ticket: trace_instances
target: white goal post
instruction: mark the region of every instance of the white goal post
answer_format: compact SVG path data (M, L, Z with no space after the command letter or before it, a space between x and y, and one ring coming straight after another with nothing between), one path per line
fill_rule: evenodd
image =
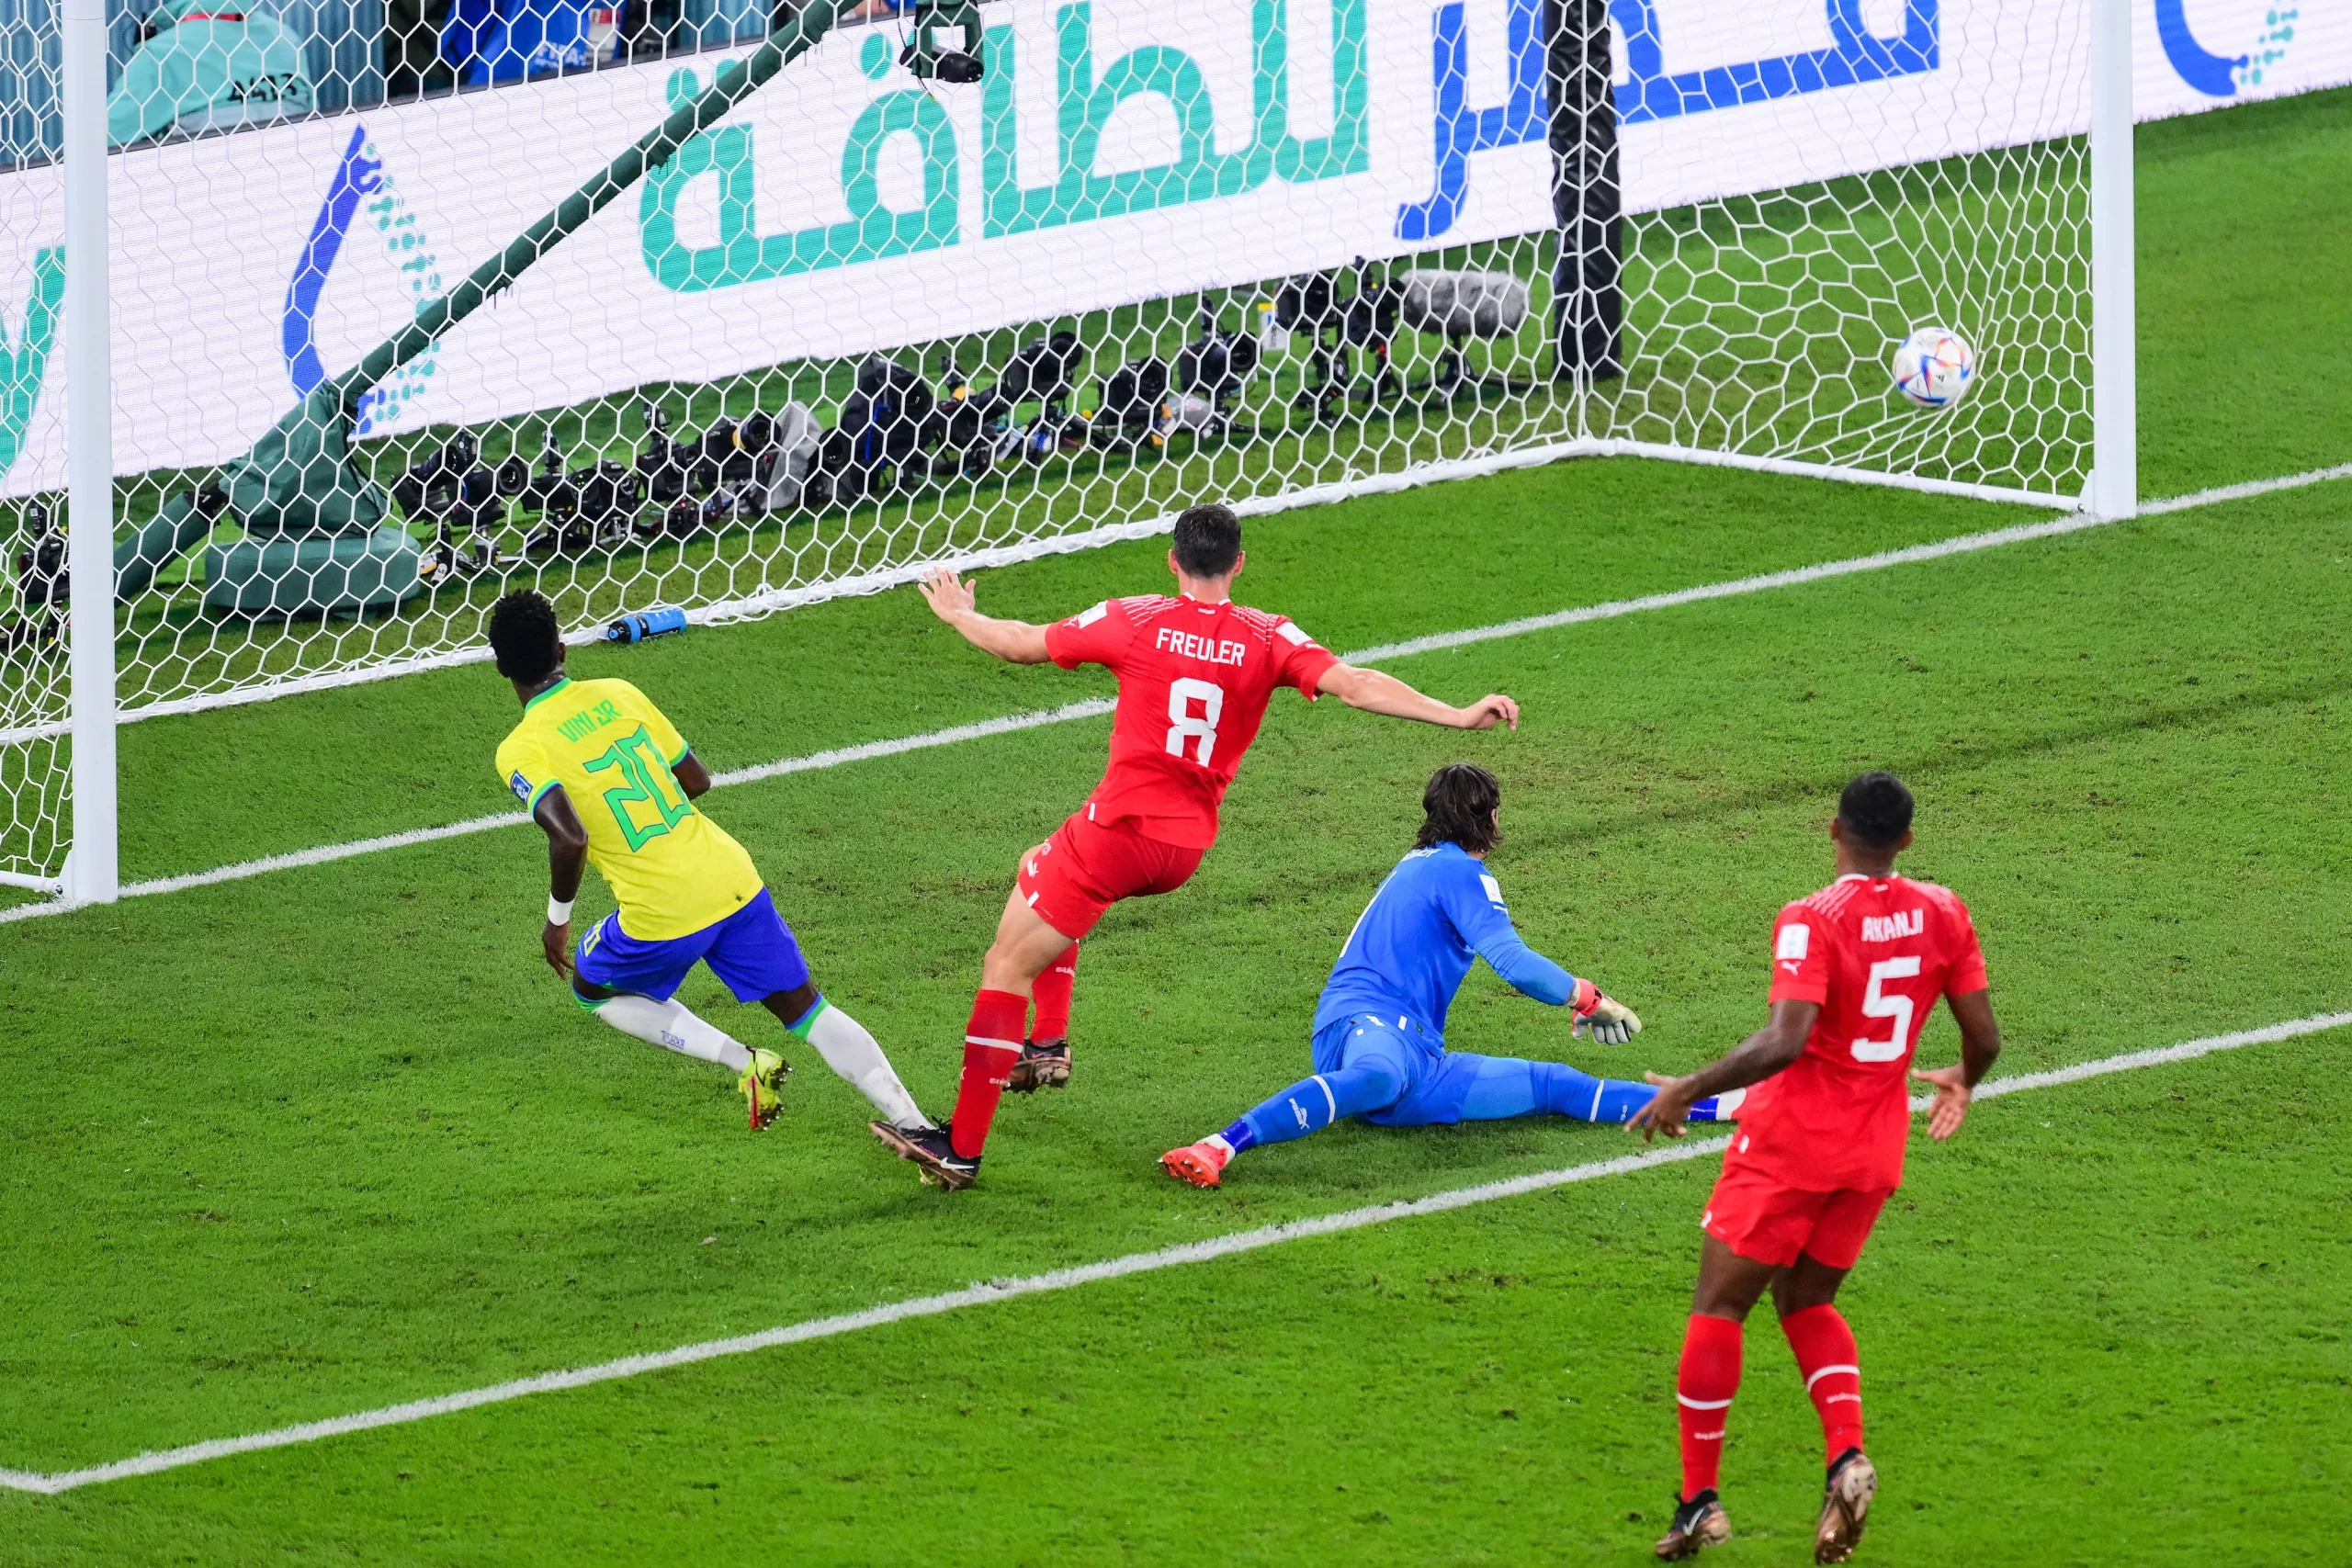
M113 902L119 891L114 583L111 550L114 530L107 168L105 111L107 72L105 0L68 0L63 14L62 54L65 186L68 494L70 605L71 822L60 893L86 903Z
M806 0L505 0L422 38L361 0L254 0L234 14L181 0L28 0L36 92L0 85L0 528L12 534L13 602L0 615L0 884L93 903L116 896L116 725L484 659L482 617L502 590L540 587L578 641L661 607L712 623L894 585L937 559L988 565L1149 535L1203 495L1257 513L1569 457L1646 456L2127 515L2135 505L2131 143L2134 118L2352 77L2352 28L2222 37L2135 25L2124 0L997 0L967 7ZM1973 345L1978 380L1953 407L1922 411L1893 394L1890 351L1928 325Z

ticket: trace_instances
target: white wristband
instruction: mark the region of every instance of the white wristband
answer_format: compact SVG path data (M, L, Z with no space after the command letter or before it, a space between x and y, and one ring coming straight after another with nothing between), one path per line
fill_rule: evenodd
M573 900L560 900L550 894L548 905L547 923L556 926L564 926L570 923L573 904Z

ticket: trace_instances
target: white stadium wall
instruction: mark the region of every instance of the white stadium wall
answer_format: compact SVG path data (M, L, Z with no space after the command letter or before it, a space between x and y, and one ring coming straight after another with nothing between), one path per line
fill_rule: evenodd
M1539 43L1536 0L1261 0L1254 9L1218 0L1013 0L989 7L991 80L982 87L925 88L890 62L896 29L844 28L599 218L370 400L363 434L514 415L665 380L700 381L804 357L831 356L1551 227ZM140 150L112 159L115 453L119 472L214 464L243 451L311 384L348 366L659 119L673 96L730 55L717 52ZM1641 211L2083 130L2080 85L2058 82L2050 5L2014 0L1615 0L1625 207ZM2352 11L2236 0L2151 0L2136 6L2135 108L2143 120L2352 82ZM61 171L53 166L0 175L0 491L53 491L65 480ZM1057 93L1056 47L1087 51L1095 81L1122 58L1152 62L1159 90ZM1283 51L1274 91L1253 96L1253 50ZM1091 167L1059 166L1097 133Z

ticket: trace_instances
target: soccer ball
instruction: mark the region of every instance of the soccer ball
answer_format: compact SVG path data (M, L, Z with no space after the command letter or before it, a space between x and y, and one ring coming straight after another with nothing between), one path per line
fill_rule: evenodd
M1930 409L1952 406L1962 399L1974 379L1974 355L1966 342L1946 328L1932 326L1916 330L1895 349L1891 366L1895 389L1914 404Z

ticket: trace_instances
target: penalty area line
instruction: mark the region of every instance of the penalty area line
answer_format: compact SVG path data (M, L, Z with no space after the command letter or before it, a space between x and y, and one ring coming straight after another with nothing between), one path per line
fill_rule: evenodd
M2128 519L2077 513L2041 523L1974 533L1906 547L1417 637L1342 655L1352 663L1374 663L1543 631L1924 562L2107 526ZM1091 698L1050 709L1037 710L758 764L714 775L714 785L730 785L879 759L1108 714L1113 704ZM123 886L119 894L125 899L174 893L526 824L527 815L503 812L455 823L290 852ZM2227 486L2143 503L2134 516L2154 516L2352 477L2352 463ZM85 907L76 900L58 899L0 908L0 924L72 912Z
M1341 655L1351 662L1370 664L1555 628L1837 578L2098 527L2109 520L2076 513L2041 524L2007 527L1904 548L1408 639ZM739 784L899 755L1110 714L1114 705L1106 699L1089 700L767 762L713 775L714 787ZM510 812L251 860L207 870L129 884L119 891L123 899L170 894L526 824L530 817ZM71 899L0 908L0 924L67 913L85 907Z
M87 1468L49 1473L0 1469L0 1486L44 1495L173 1470L233 1455L297 1445L417 1421L534 1395L637 1377L646 1373L847 1334L923 1317L1252 1252L1295 1241L1439 1213L1707 1156L1726 1147L1728 1136L1691 1138L1618 1157L1253 1229L1044 1273L975 1283L963 1289L806 1321L748 1335L711 1340L252 1434L196 1443ZM1975 1090L1975 1099L1993 1099L2312 1034L2352 1024L2352 1011L2337 1011L1987 1082ZM1914 1100L1914 1111L1926 1110L1931 1100Z

